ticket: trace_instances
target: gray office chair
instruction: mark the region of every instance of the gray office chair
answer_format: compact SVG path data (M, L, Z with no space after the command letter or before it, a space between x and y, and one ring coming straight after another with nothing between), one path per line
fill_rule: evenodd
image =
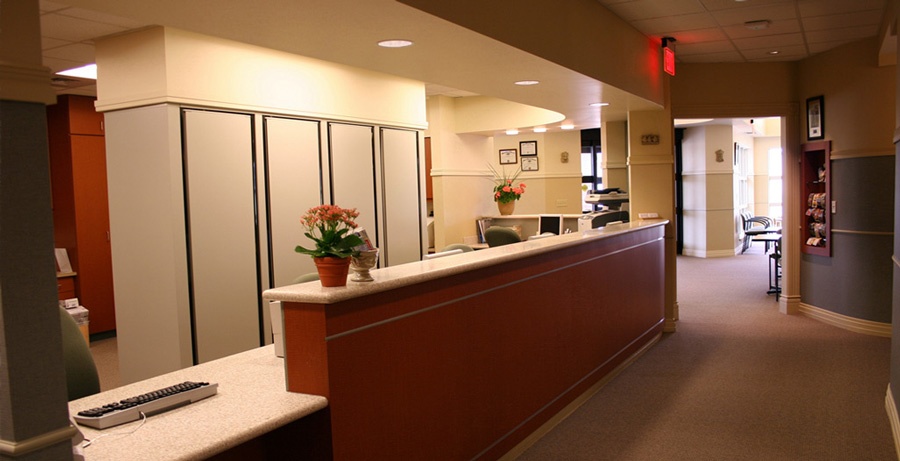
M486 241L489 247L495 247L520 242L521 239L517 232L510 227L492 226L485 230L484 235Z
M313 272L311 273L307 273L299 276L294 279L291 283L296 284L319 280L319 276L317 272Z
M446 246L440 251L443 252L458 249L462 250L464 252L469 252L474 251L472 247L468 245L458 243L454 243Z
M74 319L64 308L59 308L64 359L67 383L68 397L70 401L100 392L99 375L88 345Z

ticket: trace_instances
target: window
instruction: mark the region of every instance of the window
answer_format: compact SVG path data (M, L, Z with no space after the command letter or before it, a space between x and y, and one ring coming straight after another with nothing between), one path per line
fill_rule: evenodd
M602 160L602 153L599 145L587 146L583 145L581 155L582 189L582 212L590 212L595 210L597 205L586 203L584 201L585 197L589 191L603 189L602 172L601 168Z
M749 209L750 203L750 177L752 174L752 157L748 147L735 143L734 149L736 188L735 194L736 204L736 209L741 210Z
M768 216L779 222L783 217L783 182L782 159L782 151L781 147L777 147L768 149Z

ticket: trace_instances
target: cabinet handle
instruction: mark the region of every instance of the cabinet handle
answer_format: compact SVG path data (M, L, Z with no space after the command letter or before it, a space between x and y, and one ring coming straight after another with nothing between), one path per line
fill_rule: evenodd
M105 121L101 120L100 125L100 130L102 133L105 129L104 122Z

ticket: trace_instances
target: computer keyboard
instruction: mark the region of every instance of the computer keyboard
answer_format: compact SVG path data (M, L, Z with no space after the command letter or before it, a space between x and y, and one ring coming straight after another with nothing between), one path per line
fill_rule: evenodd
M103 429L141 419L141 412L146 416L150 416L192 403L216 394L218 384L214 383L186 381L178 384L140 395L128 398L99 407L79 412L74 418L79 424L99 429Z

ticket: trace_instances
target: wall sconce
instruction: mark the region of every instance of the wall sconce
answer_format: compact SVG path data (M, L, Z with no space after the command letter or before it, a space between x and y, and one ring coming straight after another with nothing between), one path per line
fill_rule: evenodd
M569 154L567 151L563 151L561 154L561 163L568 163L569 159Z

